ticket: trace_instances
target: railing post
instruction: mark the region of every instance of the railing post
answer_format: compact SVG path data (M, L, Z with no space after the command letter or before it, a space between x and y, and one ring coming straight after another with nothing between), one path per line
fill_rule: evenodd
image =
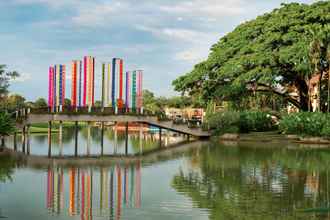
M14 146L14 150L16 153L17 149L17 134L15 131L14 134L13 138L14 140L13 139Z
M101 122L101 156L103 156L104 152L104 122Z
M77 157L78 153L78 121L76 121L75 124L75 157Z
M128 122L126 122L125 125L125 155L128 155Z
M162 145L162 129L163 128L159 127L159 147L163 146Z
M25 125L23 125L22 132L22 152L25 153L25 140L26 142L25 137L26 139L25 134Z
M61 120L59 123L59 146L60 150L59 152L59 156L62 156L63 154L63 140L62 142L63 138L63 124Z
M27 155L30 155L30 124L28 124L26 130L27 139L26 137L27 144Z

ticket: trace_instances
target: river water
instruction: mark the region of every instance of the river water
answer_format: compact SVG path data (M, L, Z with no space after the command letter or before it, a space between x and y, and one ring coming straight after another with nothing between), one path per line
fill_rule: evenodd
M246 142L240 143L200 142L182 143L173 148L164 143L159 151L155 150L160 146L156 135L151 133L136 134L131 132L128 140L129 154L139 154L142 147L143 152L154 151L138 159L121 161L117 159L105 157L88 160L76 164L71 157L61 162L54 159L53 163L33 162L40 157L47 156L48 142L47 134L30 135L30 155L36 155L34 159L26 160L0 157L0 216L16 220L63 219L205 219L330 219L328 211L330 196L330 150L304 148L283 142L268 143ZM95 128L90 131L81 128L78 135L78 148L79 156L85 156L88 147L91 154L100 154L100 130ZM57 133L52 135L52 154L67 156L74 154L75 137L68 128L59 141ZM121 153L125 152L125 136L110 130L104 132L104 154ZM7 140L7 144L10 148L13 141ZM19 150L22 143L18 142Z

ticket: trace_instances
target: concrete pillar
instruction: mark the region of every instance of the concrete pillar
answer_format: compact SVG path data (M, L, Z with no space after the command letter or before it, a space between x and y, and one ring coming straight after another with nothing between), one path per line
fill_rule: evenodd
M162 128L159 127L159 147L163 146L162 145Z
M75 124L75 153L74 154L76 158L78 155L78 121L76 121Z
M142 139L143 141L143 126L142 125L144 124L140 123L139 126L139 153L142 154L143 152Z
M63 154L63 124L61 120L59 123L59 156L62 156Z
M128 155L128 122L126 122L125 127L125 155Z
M25 130L25 126L23 126L22 131L22 152L25 153L25 145L26 137Z
M118 149L118 141L117 126L117 122L115 122L114 135L114 143L115 141L114 146L114 154L117 154L117 149L118 151L117 147Z
M52 123L50 120L48 123L48 156L50 159L51 155L51 143L52 129Z
M90 151L91 139L91 122L88 122L87 125L87 150L86 152L88 157L90 155Z
M26 137L27 145L27 155L30 155L30 125L28 124L26 128L26 132L27 138Z
M14 150L16 153L17 149L17 134L15 131L13 137Z
M103 156L104 152L104 122L101 122L101 156Z

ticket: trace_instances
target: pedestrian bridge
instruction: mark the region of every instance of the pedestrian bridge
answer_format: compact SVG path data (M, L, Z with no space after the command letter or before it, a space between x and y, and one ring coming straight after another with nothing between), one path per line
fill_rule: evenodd
M146 124L157 127L161 129L164 129L199 138L206 138L210 137L210 132L204 131L199 127L191 127L186 124L177 124L170 120L166 119L160 119L156 116L146 112L142 113L132 112L128 112L120 111L116 113L107 109L97 110L89 112L87 111L69 111L57 112L53 113L46 110L42 111L41 109L32 109L28 110L25 110L23 114L21 113L17 114L21 120L20 121L22 126L30 125L36 123L45 123L54 121L71 122L134 122Z

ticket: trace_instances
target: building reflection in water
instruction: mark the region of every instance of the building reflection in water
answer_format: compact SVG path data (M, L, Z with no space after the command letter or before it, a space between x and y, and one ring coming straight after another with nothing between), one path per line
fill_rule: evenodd
M101 167L99 170L87 168L70 168L67 173L62 167L53 167L48 169L47 174L47 208L51 214L67 214L72 217L79 216L81 220L86 220L93 219L93 212L98 211L97 215L107 216L111 219L121 219L122 214L126 208L139 208L141 205L141 162L133 165L115 165L111 167ZM93 201L99 203L93 205ZM66 191L68 195L65 195Z

